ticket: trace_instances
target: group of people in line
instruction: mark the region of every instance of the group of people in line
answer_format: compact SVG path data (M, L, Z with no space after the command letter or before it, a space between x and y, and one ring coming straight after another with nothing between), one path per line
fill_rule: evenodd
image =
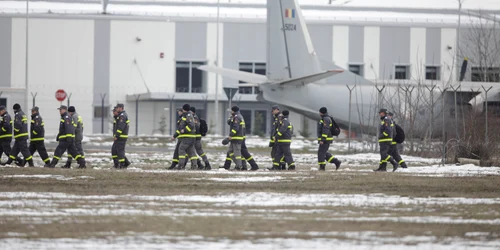
M58 143L51 162L45 146L45 125L39 110L36 106L31 109L31 125L28 133L28 119L18 103L13 105L14 119L12 119L5 106L0 106L0 155L5 154L9 159L5 162L1 162L0 165L9 165L13 163L23 168L27 162L30 167L34 167L33 156L36 151L45 163L44 167L54 168L66 150L68 153L68 158L65 164L62 168L70 168L73 159L79 164L77 168L86 168L85 158L82 146L83 134L83 124L82 117L78 115L74 106L67 107L63 105L58 108L61 116L59 127L59 132L56 138ZM12 138L15 144L11 147ZM20 152L23 158L19 157ZM28 147L28 137L30 141Z
M208 158L202 148L201 139L207 131L203 129L203 120L196 115L196 109L187 103L181 108L177 110L179 116L176 132L172 139L177 141L172 163L168 170L181 170L186 169L186 164L191 161L191 170L210 170L211 168ZM228 145L226 159L222 168L227 170L244 171L257 171L259 167L245 145L246 131L245 119L241 114L238 106L232 106L231 111L231 116L227 121L229 128L229 135L222 141L222 145ZM297 168L291 152L290 146L292 142L293 126L289 119L289 111L284 109L281 113L279 106L275 105L271 107L274 120L271 127L270 140L272 166L267 169L273 171L288 170L292 171ZM406 164L399 154L397 146L398 142L394 141L396 134L395 123L392 119L393 114L382 108L379 113L381 120L379 140L381 160L379 166L375 171L387 171L386 166L389 161L393 166L393 172L400 166L406 168ZM334 137L340 133L340 129L328 112L327 107L321 107L319 111L319 120L317 126L317 138L319 146L317 153L319 171L325 171L327 163L334 164L336 171L340 168L342 162L328 151ZM231 170L231 162L236 166ZM246 167L248 162L250 168Z
M46 167L54 169L64 152L68 151L68 159L62 168L70 168L73 159L79 164L77 168L87 168L82 144L83 136L83 124L82 117L78 115L74 106L69 107L62 105L58 108L61 116L59 127L59 132L56 138L58 143L51 162L46 150L44 140L45 135L44 122L37 106L32 108L30 133L28 133L28 120L20 105L16 103L13 107L15 115L13 121L5 106L0 106L0 157L3 152L9 159L5 162L0 162L0 165L8 165L14 162L19 166L34 166L33 155L37 150ZM209 160L203 149L201 140L208 132L206 121L197 116L195 107L186 104L181 108L177 110L178 114L177 128L172 138L177 141L171 166L167 170L181 170L186 168L187 163L191 162L191 170L212 170ZM222 145L228 145L226 159L222 168L230 171L232 162L236 165L232 170L241 171L257 171L259 167L245 144L246 136L246 124L238 106L232 106L231 115L227 122L229 126L229 135L222 141ZM290 149L292 141L293 127L289 119L289 110L282 110L276 105L271 108L274 119L271 127L270 136L271 157L272 165L268 170L276 171L287 170L292 171L297 168ZM394 172L400 166L406 169L407 165L398 152L397 127L393 119L393 114L386 109L380 109L379 113L381 121L379 132L379 143L381 159L378 168L373 171L387 171L387 163L391 162ZM340 129L325 106L319 109L319 120L317 126L317 138L319 146L317 153L317 158L320 171L325 171L327 163L334 164L336 171L340 168L342 162L328 151L334 137L340 133ZM117 104L113 110L113 143L111 153L115 169L126 169L131 163L125 155L125 148L128 137L130 121L123 104ZM11 149L11 142L14 137L14 144ZM27 141L30 135L29 148ZM19 157L20 152L24 158Z

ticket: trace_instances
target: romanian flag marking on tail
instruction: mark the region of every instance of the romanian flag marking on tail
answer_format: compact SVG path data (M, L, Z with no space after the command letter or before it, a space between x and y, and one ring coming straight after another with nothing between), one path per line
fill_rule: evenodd
M296 14L296 10L294 9L285 9L285 17L288 18L295 18Z

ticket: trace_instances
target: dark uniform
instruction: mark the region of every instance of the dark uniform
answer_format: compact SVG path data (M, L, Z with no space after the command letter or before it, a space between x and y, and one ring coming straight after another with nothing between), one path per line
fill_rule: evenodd
M171 170L176 169L177 166L179 162L179 152L180 140L177 140L176 146L174 152L171 166L168 168L166 169ZM178 118L177 123L177 127L178 127L181 121L182 115L179 115ZM179 166L180 169L182 169L186 166ZM182 109L178 109L177 111L180 112L178 111L182 112Z
M390 148L389 153L400 166L404 168L407 168L405 161L404 161L399 153L398 148L398 144L394 139L397 135L396 128L396 124L394 121L391 117L389 117L389 118L391 122L391 126L393 133L393 140ZM389 113L389 116L391 116L392 113Z
M180 142L178 151L179 159L179 163L178 170L185 166L187 162L186 155L187 154L191 163L191 170L197 169L197 157L194 146L196 140L194 119L191 111L190 110L190 106L187 104L183 106L183 112L174 137L175 138L179 139Z
M55 150L53 158L50 167L54 168L57 164L61 157L66 151L78 162L79 166L78 168L86 168L85 160L78 154L74 144L75 134L74 135L75 128L72 119L68 113L64 112L61 117L59 128L59 132L57 136L57 140L59 143ZM61 106L60 109L68 110L66 106ZM65 165L63 168L70 168Z
M1 126L0 133L0 158L2 153L4 153L8 158L10 155L11 150L12 132L12 126L13 122L11 118L11 117L6 110L5 106L0 106L0 110L5 110L5 114L1 115L0 128Z
M31 120L31 131L29 149L31 155L38 151L39 156L40 156L45 164L45 168L50 166L50 159L46 150L44 142L44 136L45 134L43 118L40 116L38 107L34 107L32 110L36 113L32 113Z
M246 136L244 136L244 138L241 144L241 156L242 166L240 170L248 170L247 165L247 163L249 163L251 168L250 171L255 171L259 169L259 168L256 162L253 157L250 153L246 145ZM227 170L229 170L231 166L231 162L233 161L234 152L232 153L227 153L225 162L223 167ZM227 121L228 125L231 125L232 123L233 118L229 118ZM245 119L242 116L241 119Z
M280 159L280 166L276 166L274 165L276 152L277 150L277 143L276 145L274 136L276 132L276 130L279 124L279 120L278 117L280 113L277 113L277 114L273 116L273 122L271 127L270 136L270 147L272 147L271 154L271 159L273 163L273 167L268 170L277 170L286 169L286 165L284 161L284 158ZM279 108L278 106L273 106L272 110L280 109Z
M83 122L82 118L79 114L75 112L75 108L71 105L68 110L69 112L73 113L71 116L73 124L75 127L75 139L74 141L77 152L83 158L85 158L83 149L82 145L83 135ZM67 159L66 165L70 167L72 160L71 156L68 156L68 161Z
M116 125L114 133L114 142L112 148L112 153L114 157L115 155L119 165L119 168L126 168L131 164L128 160L125 155L125 148L128 137L129 129L129 125L130 121L126 112L122 110L115 119Z
M195 131L196 138L195 143L195 148L196 152L201 158L205 164L203 167L199 158L197 160L198 169L203 169L210 170L211 168L209 161L202 147L202 143L201 142L202 136L200 130L200 120L198 116L196 115L194 106L190 108L193 113L193 115L196 133Z
M280 160L283 156L285 161L289 166L288 170L295 170L295 163L292 156L290 148L291 143L292 131L292 126L288 118L288 111L283 111L279 118L280 118L278 124L275 135L275 144L277 148L273 165L278 168L280 165L279 158Z
M394 168L393 171L395 171L398 166L396 161L389 154L391 146L393 139L393 127L391 127L392 122L387 116L383 116L379 118L381 119L381 124L379 130L379 144L381 160L378 168L373 171L386 171L387 162L391 162ZM387 113L387 110L381 109L379 113Z
M231 156L236 165L236 170L241 170L242 166L242 156L241 152L242 144L245 138L245 122L242 116L239 111L239 107L233 105L232 110L233 112L231 121L230 122L230 132L229 136L231 138L227 154Z
M328 114L326 108L322 107L320 110L320 114L321 118L318 123L317 128L317 134L319 146L318 151L318 158L319 170L324 171L327 163L332 163L336 165L336 170L339 169L341 162L330 153L328 152L330 145L333 141L333 136L331 132L331 127L333 126L333 122L331 118Z
M17 160L17 156L20 152L23 156L25 160L19 165L24 166L27 161L30 167L34 166L31 154L28 147L27 140L29 135L27 121L28 121L27 117L20 107L19 104L15 104L14 107L15 114L14 121L14 137L15 141L10 154L8 161L4 164L9 164L16 160Z
M118 144L117 144L115 140L114 142L111 149L112 158L114 163L114 168L120 168L120 164L118 160L117 147ZM113 138L116 138L117 130L117 118L119 117L119 113L116 110L116 108L112 110L113 114L113 128L112 130ZM125 157L125 165L127 168L130 164L130 163L126 156Z

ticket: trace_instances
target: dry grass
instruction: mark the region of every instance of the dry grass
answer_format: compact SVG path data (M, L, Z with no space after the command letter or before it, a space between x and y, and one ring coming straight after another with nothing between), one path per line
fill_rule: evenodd
M325 207L278 206L264 208L260 206L222 207L207 203L185 202L168 202L153 204L117 198L111 201L125 208L162 212L175 211L190 211L195 213L188 215L157 216L137 215L75 215L42 217L46 224L33 223L29 222L30 216L0 216L0 238L6 237L7 232L26 233L28 238L73 238L106 237L111 231L115 235L124 235L130 232L139 233L151 233L155 235L200 235L205 237L224 238L235 240L248 240L283 237L310 239L315 237L307 232L360 232L364 231L393 232L391 237L418 236L436 236L438 241L444 237L463 237L468 232L490 232L489 240L500 240L500 224L454 224L395 222L389 221L367 221L363 222L334 220L345 216L353 218L360 217L371 217L375 218L396 216L405 217L433 216L483 220L499 219L500 208L497 204L461 205L427 205L421 206L399 205L395 207L361 207L357 206ZM263 173L258 176L305 176L310 178L295 181L235 183L193 180L193 178L214 177L223 178L236 176L229 174L210 174L199 172L167 172L157 173L103 170L75 170L28 168L0 168L0 176L12 175L53 174L69 177L90 176L94 178L64 181L52 179L20 178L0 178L0 191L5 192L58 192L82 195L126 194L163 196L168 195L210 195L236 193L265 192L299 194L361 194L380 193L412 197L448 197L499 198L500 176L470 177L427 177L411 176L395 173L376 173L365 175L358 175L353 172L333 172L301 171L297 173ZM104 201L79 200L75 203L58 203L54 209L83 209L99 205L104 206ZM210 211L228 210L234 212L236 216L215 216L197 215L196 211L204 209ZM288 211L314 209L319 211L314 213L296 213ZM343 235L327 235L321 237L343 239ZM248 232L258 232L249 236ZM290 235L291 230L298 234Z

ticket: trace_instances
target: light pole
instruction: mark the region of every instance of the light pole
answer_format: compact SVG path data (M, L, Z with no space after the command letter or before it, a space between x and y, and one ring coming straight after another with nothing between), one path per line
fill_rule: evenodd
M216 80L215 99L215 124L216 124L215 132L217 135L217 125L219 122L219 101L218 97L219 93L219 75L217 72L216 76ZM220 0L218 0L217 3L217 13L216 42L216 59L215 63L216 67L219 67L219 27L220 7Z
M26 3L26 28L25 32L26 37L25 48L25 105L24 107L27 111L28 107L28 98L29 100L28 91L28 46L29 36L28 32L29 14L29 0L27 0Z

